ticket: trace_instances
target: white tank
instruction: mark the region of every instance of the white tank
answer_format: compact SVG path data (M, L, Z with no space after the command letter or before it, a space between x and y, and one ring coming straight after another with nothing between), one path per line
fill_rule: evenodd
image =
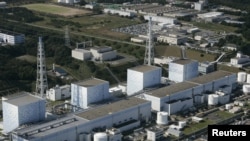
M226 110L228 110L232 108L232 105L230 104L226 104L225 107Z
M179 128L181 128L181 129L185 127L186 125L186 121L179 121Z
M247 74L246 83L250 84L250 74Z
M164 125L168 124L168 113L166 112L158 112L157 115L157 119L156 123L159 125Z
M215 94L210 94L212 95L208 95L208 105L212 106L213 105L217 105L219 100L219 96Z
M106 133L102 132L98 133L95 133L94 136L94 141L108 141L108 137Z
M250 85L243 85L243 86L242 90L243 88L243 93L246 94L250 94Z
M246 72L238 72L237 79L237 81L242 83L246 81L246 74L247 76Z

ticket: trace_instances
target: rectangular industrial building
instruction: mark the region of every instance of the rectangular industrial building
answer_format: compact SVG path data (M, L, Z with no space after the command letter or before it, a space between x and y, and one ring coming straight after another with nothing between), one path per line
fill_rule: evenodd
M227 90L228 94L232 92L233 86L236 82L236 74L230 72L224 71L217 71L208 74L191 79L187 81L177 83L157 89L150 91L144 93L138 96L139 97L143 99L148 100L152 102L152 110L157 111L165 111L169 113L169 114L173 114L192 107L196 104L201 104L205 102L204 100L207 92L214 92L218 90Z
M0 43L3 43L13 45L19 44L24 42L25 38L25 35L23 34L17 33L15 32L2 29L0 29Z
M71 94L71 87L70 85L58 86L57 84L57 86L46 91L46 98L53 101L60 100L68 98L70 98Z
M75 49L71 51L71 54L73 58L84 61L84 60L88 60L91 59L92 55L90 51L89 50L81 49Z
M4 133L8 133L15 129L21 125L24 124L28 124L32 122L36 122L41 121L45 119L45 100L39 97L30 94L26 92L21 92L12 96L3 98L4 100L2 101L3 107L3 131Z
M230 87L228 93L231 93L233 88L234 83L236 83L237 77L235 73L233 73L225 71L220 70L218 71L212 72L205 75L200 76L189 80L188 81L193 83L195 84L202 85L203 87L203 91L206 92L214 92L218 90L223 87L227 86Z
M180 60L175 60L169 63L169 79L176 82L182 82L186 80L188 80L197 76L198 76L198 62L193 60L187 59L178 59Z
M71 104L86 109L84 108L88 108L89 104L102 101L106 99L110 98L109 89L109 83L110 82L95 78L91 78L86 80L74 83L71 84Z
M145 88L155 86L161 83L161 77L162 73L161 68L153 66L146 65L142 65L137 67L129 68L127 71L127 95L132 95L138 92L143 90Z
M143 94L143 98L152 102L152 110L159 111L163 111L163 110L168 112L169 109L166 109L166 105L165 107L166 102L170 102L176 100L178 100L186 98L192 98L192 96L197 94L202 93L202 87L196 84L191 83L187 82L182 82L178 83L167 86L157 89L147 92ZM179 106L182 106L180 103ZM189 108L191 107L187 107L185 108Z
M98 107L84 112L80 112L74 115L70 115L66 117L60 119L35 126L28 127L21 129L17 130L13 132L12 137L13 141L66 141L64 140L71 141L82 141L81 139L85 140L88 138L94 137L92 133L98 131L105 130L109 128L114 127L119 130L126 131L134 128L140 125L140 121L148 121L151 117L151 102L133 97L125 99L116 102L104 105Z

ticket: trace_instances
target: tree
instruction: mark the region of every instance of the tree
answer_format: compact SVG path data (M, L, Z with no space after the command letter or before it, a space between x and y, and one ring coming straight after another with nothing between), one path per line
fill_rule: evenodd
M79 5L83 6L84 5L86 4L85 0L80 0Z

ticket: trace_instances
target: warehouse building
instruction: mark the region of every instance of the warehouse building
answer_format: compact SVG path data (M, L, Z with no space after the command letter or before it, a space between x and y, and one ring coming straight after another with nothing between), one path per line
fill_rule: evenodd
M110 98L109 89L109 82L95 78L91 78L86 80L74 83L71 84L71 104L85 109L86 108L88 108L89 104L99 102Z
M8 133L15 129L24 124L29 124L32 122L36 122L41 121L45 119L45 100L39 97L30 94L30 93L25 92L21 92L10 96L4 97L2 102L3 106L3 131L4 133Z
M71 94L71 86L69 85L60 86L56 85L55 87L50 89L46 91L46 98L53 101L67 99L65 98L70 98Z
M152 15L148 16L150 15L145 15L144 18L145 20L149 20L150 17L151 17L153 22L156 22L170 24L177 24L178 23L177 19L173 18L158 16L151 16Z
M79 0L58 0L58 3L69 4L79 3L81 1Z
M127 95L132 95L138 92L143 90L144 88L151 87L155 86L161 83L161 78L162 72L161 68L153 66L146 65L136 66L138 67L129 68L127 71Z
M157 41L160 42L167 43L171 45L178 45L183 44L185 43L187 39L186 37L174 34L170 34L168 35L160 35L157 37Z
M92 132L93 133L99 132L103 132L107 129L109 129L113 127L118 130L122 132L132 129L139 126L143 122L147 122L151 117L151 102L140 99L133 97L121 100L120 101L104 105L98 107L84 112L80 112L76 114L53 121L38 125L16 130L12 135L12 140L15 141L66 141L64 140L71 141L79 141L88 140L90 141L93 136Z
M120 16L130 17L134 17L136 14L132 12L128 11L120 10L116 9L112 9L106 8L102 11L105 13L110 14L118 14Z
M17 33L12 31L8 31L3 29L0 29L0 43L8 44L13 45L19 44L24 42L25 38L25 35L23 34Z
M169 79L176 82L182 82L186 80L188 80L197 76L198 76L198 62L194 60L186 59L178 59L180 60L175 60L169 63Z

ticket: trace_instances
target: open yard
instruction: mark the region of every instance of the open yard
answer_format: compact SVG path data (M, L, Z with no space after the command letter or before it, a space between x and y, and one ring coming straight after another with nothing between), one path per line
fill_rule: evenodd
M25 7L31 10L40 12L52 14L64 16L70 16L79 15L83 15L89 13L91 13L91 11L84 10L80 9L70 8L56 5L50 4L26 4L28 5L24 5L21 7Z
M161 45L156 47L155 48L155 49L157 56L170 56L179 57L181 56L181 52L179 47L175 46ZM186 49L186 54L187 58L196 60L200 62L207 61L212 61L216 60L216 57L218 56L211 54L206 54L206 53L194 50L188 49L187 51Z

